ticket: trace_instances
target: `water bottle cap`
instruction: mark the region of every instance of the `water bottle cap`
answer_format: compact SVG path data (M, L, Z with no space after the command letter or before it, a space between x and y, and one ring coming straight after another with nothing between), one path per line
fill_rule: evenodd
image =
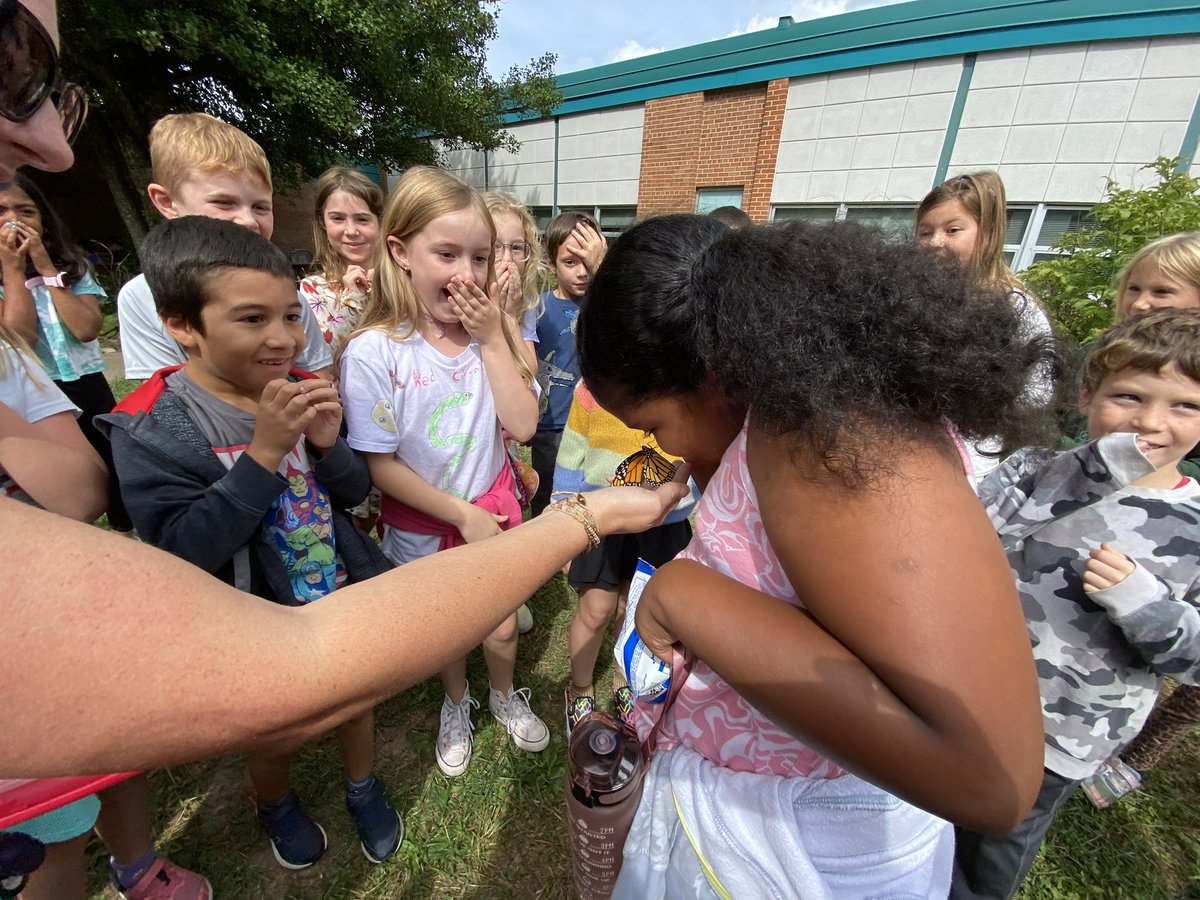
M593 731L589 737L589 745L594 752L606 755L612 753L616 747L618 742L617 736L614 731L605 728Z
M568 762L573 784L587 794L612 792L623 788L638 773L642 759L642 751L636 735L604 713L592 713L575 726L571 733L568 749Z

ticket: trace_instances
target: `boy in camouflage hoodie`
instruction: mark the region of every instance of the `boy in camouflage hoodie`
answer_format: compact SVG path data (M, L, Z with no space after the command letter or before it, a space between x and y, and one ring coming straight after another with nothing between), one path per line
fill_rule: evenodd
M1042 790L1029 817L1010 833L999 837L958 830L952 898L1011 898L1026 876L1056 812L1084 780L1137 735L1155 703L1163 675L1194 685L1200 678L1200 484L1179 474L1178 464L1200 439L1200 310L1161 309L1124 321L1103 334L1084 367L1081 403L1093 442L1063 454L1029 448L1013 455L980 485L980 496L998 532L1016 578L1037 665L1045 726L1045 771Z

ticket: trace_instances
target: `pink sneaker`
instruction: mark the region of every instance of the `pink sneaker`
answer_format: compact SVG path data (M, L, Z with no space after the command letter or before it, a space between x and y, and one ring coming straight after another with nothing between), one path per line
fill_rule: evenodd
M207 879L200 875L177 865L165 858L159 856L131 888L120 893L128 900L211 900L212 896L211 886Z

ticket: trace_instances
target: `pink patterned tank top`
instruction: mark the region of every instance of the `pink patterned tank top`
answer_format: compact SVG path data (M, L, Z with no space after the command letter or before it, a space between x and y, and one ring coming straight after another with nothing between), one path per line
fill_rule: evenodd
M696 660L669 711L657 743L660 749L682 744L715 763L731 770L820 779L838 778L844 770L779 727L760 712L701 660ZM768 541L758 509L756 494L746 464L746 432L745 427L727 450L697 507L694 537L679 557L694 560L793 606L802 607ZM637 703L638 733L644 740L661 711L661 705ZM683 659L676 653L674 670L679 672Z

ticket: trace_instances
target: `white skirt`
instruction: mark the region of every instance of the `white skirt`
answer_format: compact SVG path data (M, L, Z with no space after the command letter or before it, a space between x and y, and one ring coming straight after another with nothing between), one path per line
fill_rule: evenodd
M803 898L807 900L840 900L844 898L945 898L949 892L954 846L952 825L850 774L836 779L816 780L739 772L719 767L684 747L656 753L624 851L624 860L613 900L673 900L677 898Z

